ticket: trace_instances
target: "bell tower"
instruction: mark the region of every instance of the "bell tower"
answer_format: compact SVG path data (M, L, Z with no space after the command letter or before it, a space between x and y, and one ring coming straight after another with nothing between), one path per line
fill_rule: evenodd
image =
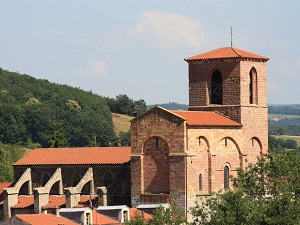
M245 135L249 138L257 137L260 141L266 150L268 143L268 125L266 93L266 63L269 58L245 51L237 48L229 47L224 47L184 59L189 64L189 111L216 111L242 124Z

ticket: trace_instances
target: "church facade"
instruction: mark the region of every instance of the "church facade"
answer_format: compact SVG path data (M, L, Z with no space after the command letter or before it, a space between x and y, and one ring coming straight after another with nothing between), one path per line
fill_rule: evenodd
M268 126L266 92L266 63L269 58L231 47L225 47L184 59L189 64L189 106L188 111L171 111L157 107L134 119L131 126L131 202L133 206L145 203L152 203L162 201L173 201L186 212L197 202L213 193L231 188L230 175L235 176L238 168L244 168L250 163L255 163L257 158L268 152Z

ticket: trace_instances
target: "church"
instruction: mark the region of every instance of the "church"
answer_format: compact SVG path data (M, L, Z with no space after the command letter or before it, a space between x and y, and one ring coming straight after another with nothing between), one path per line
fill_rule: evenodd
M140 116L132 120L131 131L131 202L133 206L158 201L162 199L175 202L178 206L186 212L197 202L201 201L203 197L208 196L215 192L231 188L230 176L235 176L238 168L244 168L250 163L255 163L257 158L268 152L268 126L266 92L266 63L269 58L231 47L224 47L184 59L189 66L189 106L188 111L171 111L158 107L152 109Z
M188 64L189 94L189 104L188 111L171 111L158 106L133 119L131 123L131 147L102 148L36 149L14 164L15 182L3 190L3 199L2 206L4 217L8 218L17 213L53 213L63 207L81 207L84 201L90 203L83 195L89 195L92 200L97 198L97 204L108 205L125 204L132 207L137 207L143 204L166 203L173 202L188 215L189 208L213 193L232 188L230 176L235 176L238 168L245 168L250 163L255 163L258 157L263 156L268 150L268 113L266 97L266 63L269 58L232 47L224 47L184 59ZM30 203L25 204L24 196L28 198ZM61 203L55 204L59 198Z

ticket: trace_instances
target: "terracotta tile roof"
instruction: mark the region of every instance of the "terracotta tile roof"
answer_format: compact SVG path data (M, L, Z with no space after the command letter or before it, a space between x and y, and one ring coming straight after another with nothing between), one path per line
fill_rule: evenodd
M230 47L222 47L224 48L220 48L210 51L197 55L187 58L185 58L186 61L199 60L219 59L232 58L251 59L255 59L260 60L267 61L270 59L269 58L252 53L236 48Z
M185 119L187 124L190 125L210 126L222 126L239 127L242 125L230 119L215 112L207 111L170 111L173 113Z
M44 209L56 208L60 208L65 207L66 201L66 197L64 195L58 196L60 195L49 195L49 203L42 207Z
M121 224L121 223L116 220L110 218L104 215L97 212L93 211L92 216L93 214L93 223L96 225L106 225Z
M0 182L0 205L3 199L3 188L7 188L11 186L13 183L9 182Z
M58 165L65 164L63 165L86 164L122 164L130 161L131 147L83 147L81 148L40 148L33 151L29 153L19 160L12 165Z
M78 225L78 223L76 223L64 217L58 217L52 214L18 214L14 216L30 224L31 225L56 225L60 224L69 225Z
M78 204L74 207L77 208L90 207L90 204L91 206L90 199L92 202L92 206L96 205L98 201L98 197L99 196L95 195L91 197L88 195L82 195L80 196L80 200L79 204Z
M141 216L142 214L143 213L144 219L147 220L154 218L152 216L152 215L145 212L143 212L142 211L136 208L130 208L130 218L131 220L135 218L136 214L137 215Z
M11 207L13 208L33 208L34 206L34 196L18 196L18 203L15 205Z

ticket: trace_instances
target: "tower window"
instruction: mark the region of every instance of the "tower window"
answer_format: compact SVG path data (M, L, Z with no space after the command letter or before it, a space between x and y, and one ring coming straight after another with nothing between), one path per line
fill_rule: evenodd
M249 100L250 104L253 104L253 76L251 71L249 75L250 75L249 91Z
M252 68L250 72L249 73L249 103L252 104L258 104L258 98L257 81L257 73L255 69L256 68Z
M226 166L224 168L224 189L229 189L229 168L230 167Z
M203 185L202 174L199 174L199 191L202 191L203 189Z
M217 70L213 72L211 82L211 104L222 104L222 74Z

